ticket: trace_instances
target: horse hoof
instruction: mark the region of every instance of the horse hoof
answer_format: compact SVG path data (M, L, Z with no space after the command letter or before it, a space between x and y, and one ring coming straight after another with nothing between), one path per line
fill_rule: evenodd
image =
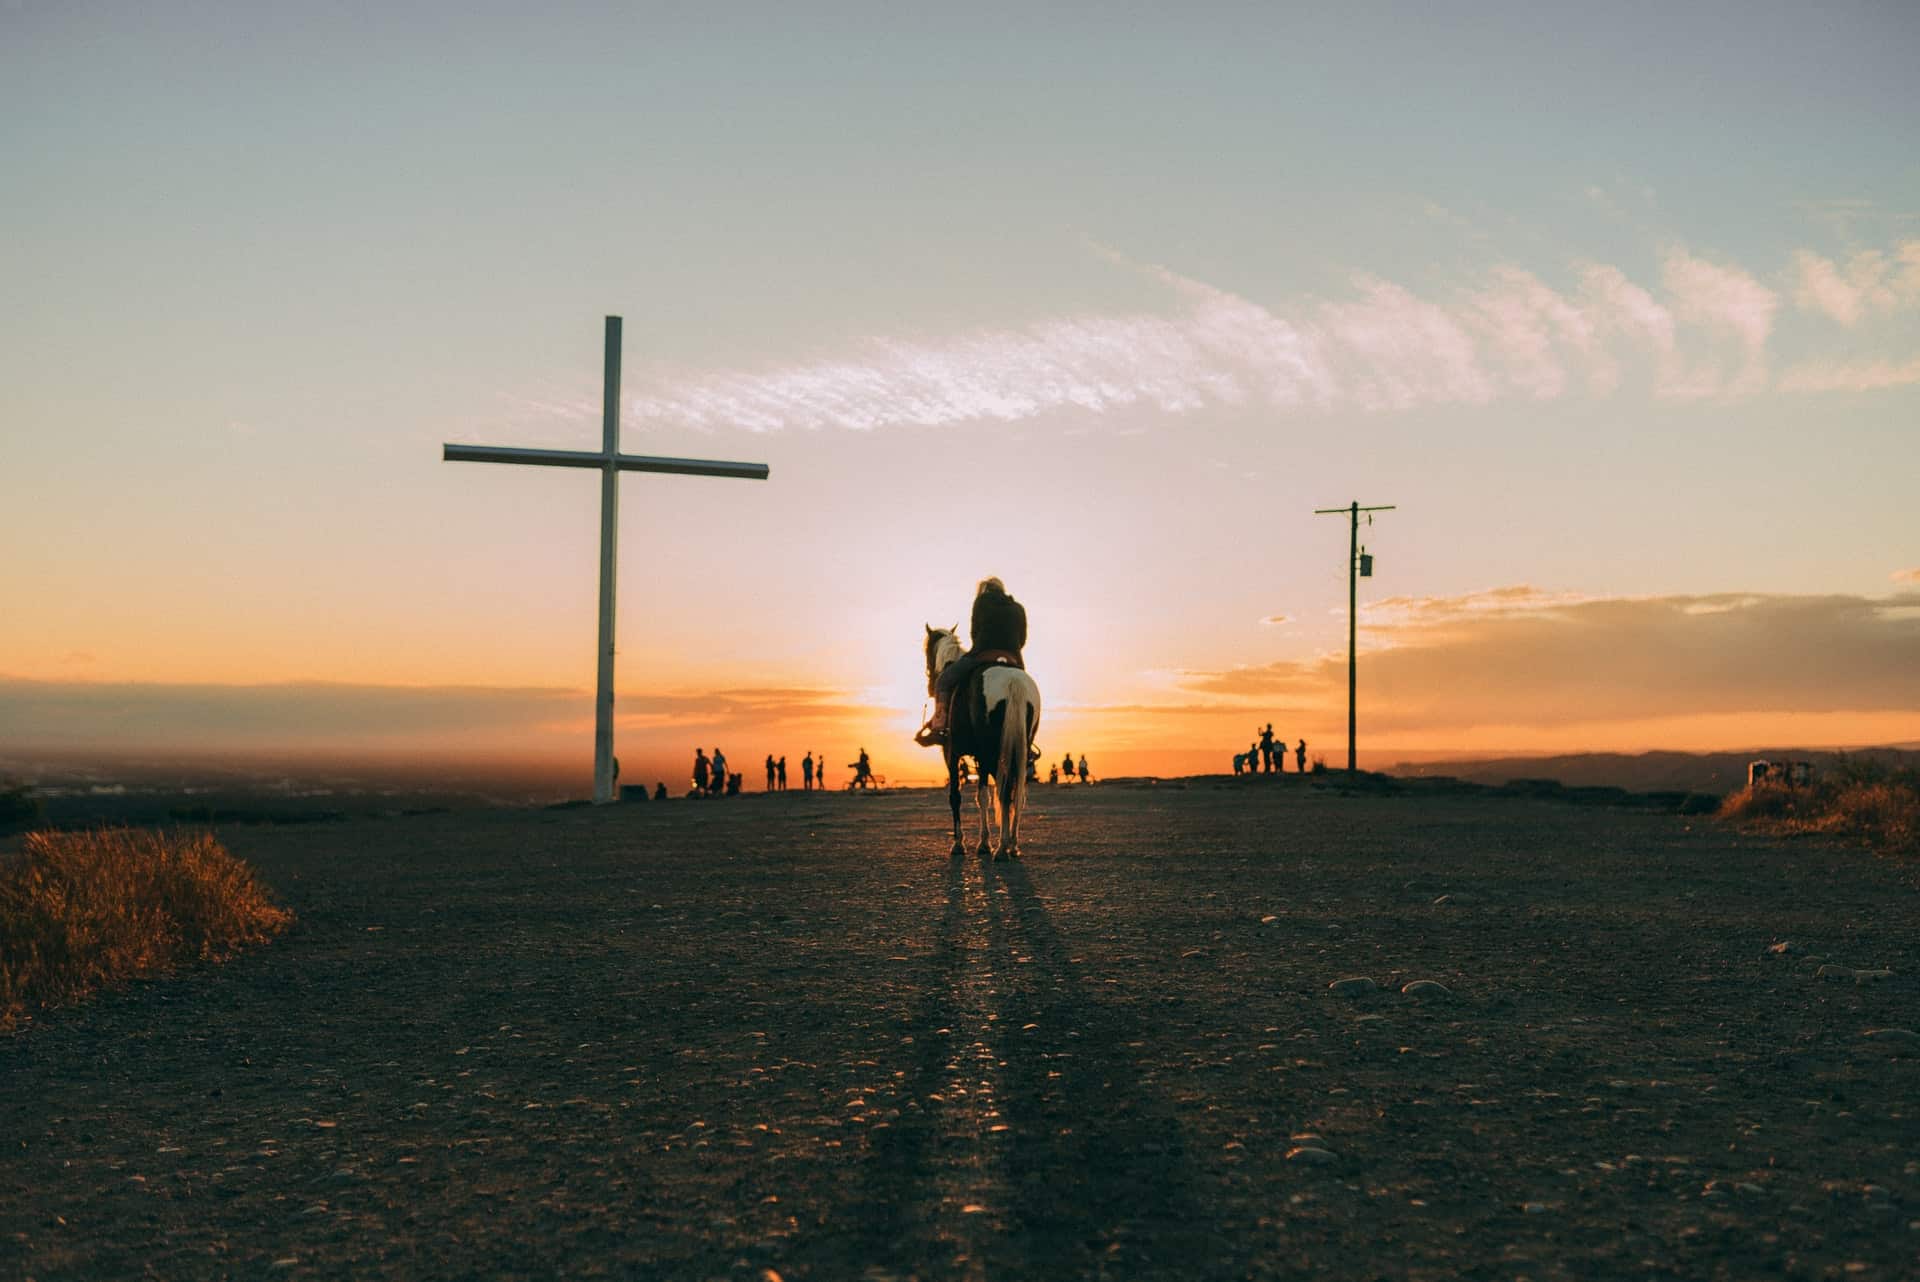
M1016 861L1020 859L1020 853L1017 848L1010 848L1001 850L998 856L999 859L1009 861Z
M951 857L955 859L963 858L965 853L965 848L962 843L956 842L952 847L950 853Z
M979 857L984 859L990 857L993 853L991 846L985 843L983 843L977 847L976 852Z

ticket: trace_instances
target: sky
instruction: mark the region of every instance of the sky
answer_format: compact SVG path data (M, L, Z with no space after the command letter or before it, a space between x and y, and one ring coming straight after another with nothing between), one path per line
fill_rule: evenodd
M626 778L682 778L696 743L745 762L817 750L839 769L863 745L893 778L932 777L938 764L908 741L925 704L921 627L964 621L975 580L995 574L1028 606L1046 749L1085 752L1101 774L1221 769L1262 725L1344 761L1347 528L1315 508L1394 504L1360 532L1376 566L1360 591L1362 765L1433 753L1851 745L1920 741L1920 88L1920 10L1901 4L1102 6L75 5L0 0L0 548L0 747L577 757L590 780L598 484L585 472L442 463L442 442L596 448L604 315L625 317L624 449L769 463L769 482L628 475L621 491L617 735Z

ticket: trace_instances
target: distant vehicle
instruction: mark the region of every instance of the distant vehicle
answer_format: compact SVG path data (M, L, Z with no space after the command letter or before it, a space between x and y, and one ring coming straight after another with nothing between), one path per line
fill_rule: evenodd
M1803 760L1797 761L1785 760L1775 761L1756 759L1748 764L1748 786L1764 785L1794 788L1811 786L1813 777L1812 763Z

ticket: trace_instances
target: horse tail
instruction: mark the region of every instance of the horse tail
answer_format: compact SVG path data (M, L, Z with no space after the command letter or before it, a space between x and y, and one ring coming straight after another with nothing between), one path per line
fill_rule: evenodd
M1004 796L1024 801L1029 762L1028 750L1037 732L1040 711L1037 687L1025 673L1021 672L1018 680L1010 681L1002 733L1001 752L1002 791Z

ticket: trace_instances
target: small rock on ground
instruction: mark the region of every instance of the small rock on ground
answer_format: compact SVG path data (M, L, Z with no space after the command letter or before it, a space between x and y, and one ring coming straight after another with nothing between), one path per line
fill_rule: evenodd
M1329 991L1337 996L1360 996L1378 991L1379 986L1373 979L1363 976L1339 978L1328 985Z
M1338 1159L1331 1151L1324 1148L1303 1145L1290 1149L1286 1156L1288 1161L1312 1165L1330 1165L1336 1163Z

